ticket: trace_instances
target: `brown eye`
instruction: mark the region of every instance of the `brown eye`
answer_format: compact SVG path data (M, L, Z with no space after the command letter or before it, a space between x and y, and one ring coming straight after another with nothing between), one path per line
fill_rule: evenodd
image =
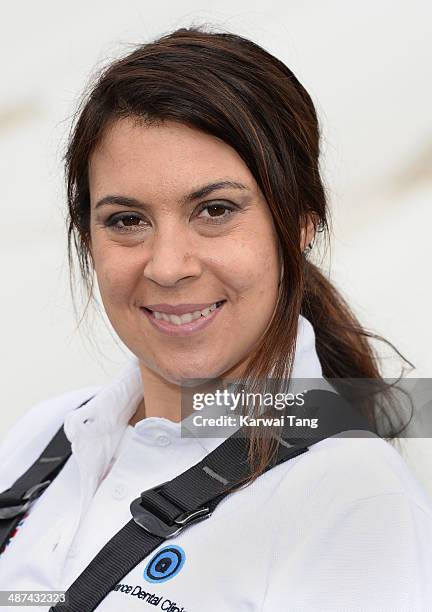
M210 205L212 206L208 206L207 209L209 212L210 216L221 216L220 214L217 214L217 210L220 213L222 210L222 214L227 209L220 205Z
M221 202L215 203L209 203L204 205L201 209L200 213L205 211L208 212L208 215L203 215L199 214L200 217L205 219L206 222L223 222L229 218L235 211L235 207L226 204Z
M135 225L134 221L140 221L140 219L139 219L133 215L128 215L126 216L121 218L122 223L126 226Z
M106 225L116 231L125 233L129 232L138 231L133 228L140 229L138 225L142 219L134 214L127 214L115 215L111 217L106 221ZM118 224L121 223L121 225Z

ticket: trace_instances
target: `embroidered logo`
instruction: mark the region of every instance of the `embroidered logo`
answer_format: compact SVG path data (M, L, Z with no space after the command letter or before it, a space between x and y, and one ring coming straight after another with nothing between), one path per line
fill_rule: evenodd
M167 546L157 552L150 560L146 566L143 574L145 581L152 583L158 583L167 581L177 575L183 566L186 558L184 550L180 546L174 545Z

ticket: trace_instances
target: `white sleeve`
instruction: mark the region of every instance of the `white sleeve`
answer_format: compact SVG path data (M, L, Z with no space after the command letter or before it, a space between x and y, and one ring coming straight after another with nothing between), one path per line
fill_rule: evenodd
M102 387L98 386L92 386L69 391L63 394L46 399L30 407L9 429L0 443L0 491L4 490L10 480L14 480L34 463L51 439L61 426L68 411L78 406L83 401L96 393Z
M269 571L267 589L262 608L263 612L273 612L286 610L330 612L409 612L432 611L432 515L428 509L420 506L403 493L389 493L359 499L328 512L323 507L321 513L299 518L297 524L275 526L274 553Z

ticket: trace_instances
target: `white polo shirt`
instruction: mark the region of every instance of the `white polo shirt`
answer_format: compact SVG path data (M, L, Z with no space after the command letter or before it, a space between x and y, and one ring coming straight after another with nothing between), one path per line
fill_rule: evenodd
M252 485L225 498L207 520L194 525L164 543L126 575L97 608L98 612L161 610L172 612L190 612L361 611L432 611L432 507L423 490L394 447L377 438L330 438L314 444L310 450L266 472ZM132 427L128 423L142 396L142 381L137 361L134 357L108 386L79 389L44 401L30 409L10 431L0 447L0 491L6 490L37 458L63 422L73 453L57 477L30 509L0 558L0 590L66 590L111 537L131 518L129 503L147 489L171 479L195 464L224 440L217 438L186 438L180 436L180 424L158 417L145 418ZM321 377L312 325L301 316L294 372L299 377ZM72 410L94 393L96 397L77 411ZM47 612L49 606L36 608ZM21 607L29 612L35 607Z

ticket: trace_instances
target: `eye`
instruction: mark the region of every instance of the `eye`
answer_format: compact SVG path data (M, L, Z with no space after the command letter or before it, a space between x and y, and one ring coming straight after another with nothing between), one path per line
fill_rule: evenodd
M206 203L202 205L199 211L200 213L205 211L209 213L209 216L203 215L202 217L206 223L219 223L224 222L236 211L236 207L232 205L228 205L227 203L215 201L216 202ZM224 214L226 212L229 214Z
M213 225L226 222L236 210L237 206L221 201L215 201L202 204L199 208L198 213L198 217L208 223ZM151 225L133 213L121 213L110 216L103 224L118 233L133 233L147 228ZM208 215L200 214L207 211Z
M122 232L124 233L137 231L141 228L146 226L148 224L144 224L144 226L138 226L138 223L143 220L136 215L131 213L122 213L124 214L114 215L108 218L105 223L106 226L111 228L115 231ZM122 225L118 225L121 221Z

